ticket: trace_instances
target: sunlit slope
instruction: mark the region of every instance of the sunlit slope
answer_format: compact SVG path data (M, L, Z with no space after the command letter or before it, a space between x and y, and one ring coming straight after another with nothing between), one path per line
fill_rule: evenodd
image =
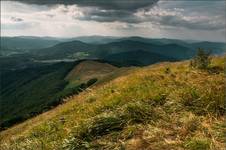
M69 85L66 87L69 88L91 80L95 79L96 81L94 85L97 85L108 82L109 81L120 76L128 74L128 72L134 68L136 67L117 67L103 61L93 60L86 60L84 61L83 61L77 65L69 72L65 78L65 80L69 82Z
M31 68L20 69L13 71L6 72L2 72L1 77L5 80L1 82L0 95L1 112L0 121L0 131L27 119L53 108L61 103L63 103L63 99L66 97L77 94L88 87L95 84L96 85L113 79L121 75L125 75L127 70L129 70L132 68L119 68L104 62L98 61L97 60L93 61L82 60L80 61L63 63L49 64L43 64L39 66Z
M205 71L189 68L189 62L167 63L163 63L141 68L136 68L127 75L119 77L101 86L90 88L79 95L73 97L66 103L52 110L27 121L0 133L1 137L1 149L82 149L126 149L130 150L145 149L192 149L196 150L207 149L220 150L225 148L225 136L226 128L224 116L225 112L225 89L224 62L225 58L219 57L213 59L210 69Z
M74 67L68 74L65 79L66 80L70 82L70 85L68 86L73 86L73 84L79 84L85 82L86 82L91 79L95 79L100 80L107 76L109 74L118 69L117 67L111 65L106 63L102 63L97 61L90 61L86 60L88 61L84 61Z

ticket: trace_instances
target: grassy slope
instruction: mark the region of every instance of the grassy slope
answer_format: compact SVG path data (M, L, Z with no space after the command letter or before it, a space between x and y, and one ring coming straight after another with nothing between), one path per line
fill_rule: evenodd
M97 83L96 81L94 85L98 85L98 86L110 81L120 76L127 74L136 67L117 67L103 61L85 60L87 61L83 61L77 65L69 72L65 78L65 80L69 82L69 83L66 88L68 88L76 86L82 83L86 83L88 81L93 79L97 79Z
M0 101L1 105L0 122L0 127L4 128L8 128L8 127L32 117L52 108L61 103L63 98L67 96L73 95L81 91L80 88L86 88L81 86L81 84L85 84L90 80L95 78L98 79L97 84L103 83L113 79L119 76L122 69L124 74L126 70L129 70L129 68L118 68L106 63L95 61L79 61L74 63L60 63L52 65L44 65L39 67L29 68L21 70L12 71L4 74L2 77L5 80L1 82L2 87L0 95L2 99Z
M225 139L224 134L226 130L225 120L223 116L225 112L225 95L224 91L225 87L224 80L224 58L214 58L212 66L217 66L219 73L215 74L189 68L189 62L167 63L163 63L154 65L147 67L135 69L127 75L115 79L107 84L87 90L77 96L71 97L71 101L59 106L53 110L47 112L25 122L0 133L1 139L1 149L57 149L129 149L131 150L140 149L210 149L223 150L225 146Z
M74 67L68 74L65 79L68 81L69 81L70 84L68 85L69 87L74 85L75 84L80 84L86 82L91 79L96 78L99 80L103 79L104 77L117 70L118 68L109 64L105 63L101 63L97 61L84 61Z

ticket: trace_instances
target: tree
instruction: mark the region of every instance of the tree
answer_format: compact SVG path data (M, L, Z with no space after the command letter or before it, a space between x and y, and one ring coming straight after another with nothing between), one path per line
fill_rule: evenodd
M197 68L200 69L208 69L210 62L210 52L205 52L203 49L199 48L196 55L190 63L191 67Z

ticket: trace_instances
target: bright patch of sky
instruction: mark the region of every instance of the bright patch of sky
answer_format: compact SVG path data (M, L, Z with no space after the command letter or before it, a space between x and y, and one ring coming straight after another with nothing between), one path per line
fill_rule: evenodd
M22 3L18 0L16 1L1 1L1 36L43 36L66 37L71 37L95 35L112 36L142 36L152 38L169 38L216 41L226 41L226 1L220 0L213 1L207 0L195 1L197 0L187 1L180 1L173 0L169 1L163 0L151 0L132 1L120 1L102 2L95 0L89 3L82 3L85 1L71 1L70 3L62 0L60 3L46 0L41 2L39 1L33 0L29 2Z

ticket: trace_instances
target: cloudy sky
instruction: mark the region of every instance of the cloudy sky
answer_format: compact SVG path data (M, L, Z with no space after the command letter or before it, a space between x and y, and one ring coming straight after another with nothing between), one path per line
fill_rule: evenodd
M30 36L43 36L66 37L71 37L93 35L116 36L142 36L152 38L172 38L198 40L221 41L226 41L226 0L183 0L113 0L109 1L105 0L1 0L1 36L17 36L21 35Z

